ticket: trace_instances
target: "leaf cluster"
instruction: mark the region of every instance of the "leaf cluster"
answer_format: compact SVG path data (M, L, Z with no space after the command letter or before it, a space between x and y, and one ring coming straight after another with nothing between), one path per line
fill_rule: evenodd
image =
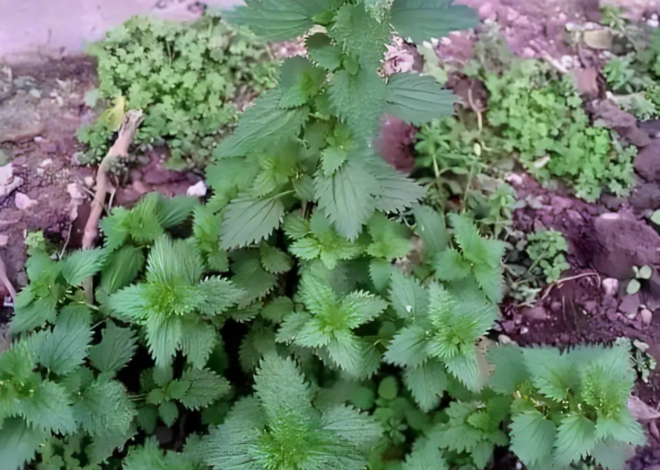
M590 459L607 469L622 468L632 448L645 442L645 435L625 404L634 383L635 375L627 348L623 345L617 344L609 348L598 346L579 347L564 353L546 347L522 349L515 346L503 346L493 350L490 359L495 367L490 386L496 391L515 396L511 411L511 448L528 468L566 468L582 459Z
M144 109L146 118L139 130L136 141L138 145L166 143L171 154L168 164L174 168L206 164L218 139L236 122L239 108L251 100L254 94L274 86L275 71L266 43L244 28L231 26L217 17L207 15L197 22L180 24L152 18L136 17L109 32L103 40L90 46L89 53L98 60L99 94L104 99L125 98L127 109ZM78 134L79 140L90 147L83 159L84 163L95 163L107 153L111 133L117 131L100 118L94 125L82 127Z

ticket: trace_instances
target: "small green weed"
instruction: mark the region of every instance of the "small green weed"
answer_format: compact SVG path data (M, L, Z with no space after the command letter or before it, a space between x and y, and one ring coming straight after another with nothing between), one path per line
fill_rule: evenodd
M556 281L560 278L561 273L570 268L570 265L566 262L565 255L568 251L568 245L562 233L555 230L547 230L529 235L527 239L528 243L526 250L532 264L528 270L533 274L538 269L544 278L545 282L549 284Z
M236 121L239 106L245 105L258 93L274 86L275 68L266 43L242 27L230 26L216 17L207 16L197 22L181 24L137 17L110 31L104 40L91 46L89 52L98 60L99 92L102 98L111 99L121 96L125 97L127 109L143 109L147 116L138 133L136 144L166 143L172 152L168 165L176 169L191 165L205 166L217 142ZM94 125L81 128L77 137L89 147L83 163L96 163L107 151L113 129L109 129L104 120L100 118Z

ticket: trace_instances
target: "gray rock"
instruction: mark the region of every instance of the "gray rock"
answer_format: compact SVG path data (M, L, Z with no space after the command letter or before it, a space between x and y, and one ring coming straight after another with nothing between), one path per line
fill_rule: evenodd
M660 236L649 226L633 217L615 213L608 213L600 216L594 220L594 239L595 246L592 255L592 263L596 270L602 274L619 279L626 279L633 276L633 266L655 265L660 262Z

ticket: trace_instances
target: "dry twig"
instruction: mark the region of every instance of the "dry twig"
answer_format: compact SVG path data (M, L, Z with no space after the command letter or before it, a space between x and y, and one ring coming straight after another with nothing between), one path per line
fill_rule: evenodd
M90 214L85 226L82 243L82 249L91 249L98 234L98 225L103 209L108 190L110 185L109 180L108 168L112 159L123 159L128 158L128 150L134 139L137 129L143 120L143 113L139 110L130 110L125 115L119 131L117 139L104 158L98 168L96 189L94 198L91 204Z
M13 301L15 301L17 294L16 290L11 282L8 278L6 272L6 266L1 256L0 259L0 284L2 284L9 294Z
M141 110L130 110L125 114L115 142L101 162L97 172L97 181L95 194L91 204L90 213L84 229L83 235L82 246L84 250L91 249L98 234L98 228L101 215L103 211L105 200L110 187L109 176L109 167L112 159L124 159L129 157L128 150L134 139L137 130L143 119L143 114ZM87 302L93 305L94 299L92 278L85 279L83 286Z

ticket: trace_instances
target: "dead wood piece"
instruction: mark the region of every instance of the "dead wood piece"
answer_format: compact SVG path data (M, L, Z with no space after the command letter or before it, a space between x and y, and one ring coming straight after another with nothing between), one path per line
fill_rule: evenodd
M91 206L90 213L84 229L82 244L83 249L91 249L98 234L98 226L107 194L110 185L109 180L108 167L112 158L124 159L128 157L128 150L134 139L137 130L144 118L141 110L130 110L125 115L119 131L117 139L104 158L98 168L96 190Z
M9 294L13 301L15 301L17 294L16 290L11 282L8 278L6 272L6 266L1 256L0 259L0 284L2 284Z

